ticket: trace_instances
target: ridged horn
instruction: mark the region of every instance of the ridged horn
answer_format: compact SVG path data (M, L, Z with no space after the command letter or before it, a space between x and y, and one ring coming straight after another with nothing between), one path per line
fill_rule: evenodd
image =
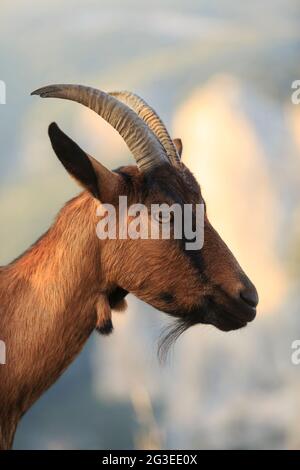
M78 85L69 85L53 85L44 87L32 92L32 95L38 95L43 98L59 98L77 102L89 108L95 112L110 124L113 128L117 130L122 137L129 148L135 159L139 170L143 173L149 172L153 168L169 162L168 158L156 137L142 119L129 107L114 97L100 90L89 87Z
M165 125L161 119L152 107L145 102L142 98L135 94L127 91L117 91L113 92L108 93L130 107L143 119L150 129L157 137L161 143L165 150L171 162L174 166L178 166L180 162L180 157L169 133Z

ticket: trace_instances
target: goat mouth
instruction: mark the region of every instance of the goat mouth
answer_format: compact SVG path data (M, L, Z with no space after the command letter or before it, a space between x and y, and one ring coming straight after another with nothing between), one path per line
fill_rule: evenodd
M213 325L218 329L222 331L227 332L237 330L243 328L247 326L249 322L253 321L256 315L256 309L252 307L243 308L242 310L234 306L228 307L216 304L212 301L210 307L206 311L204 318L204 323Z
M237 318L229 317L229 315L225 317L227 318L215 318L214 320L210 321L210 325L211 324L221 331L226 332L238 330L243 328L247 326L248 322L236 319Z

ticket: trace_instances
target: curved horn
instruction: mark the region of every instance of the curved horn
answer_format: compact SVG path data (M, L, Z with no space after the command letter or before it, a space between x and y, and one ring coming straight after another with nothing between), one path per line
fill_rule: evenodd
M147 104L144 100L137 95L133 93L126 91L117 91L108 93L132 108L146 123L151 130L157 137L163 146L171 162L174 166L178 166L180 162L180 158L177 151L176 147L173 142L166 127L161 119L157 114L154 109Z
M52 85L35 90L31 95L38 95L44 98L62 98L80 103L94 111L119 132L131 151L141 172L145 173L153 168L169 162L169 161L162 147L155 136L141 118L131 109L123 103L103 91L88 87L77 85Z

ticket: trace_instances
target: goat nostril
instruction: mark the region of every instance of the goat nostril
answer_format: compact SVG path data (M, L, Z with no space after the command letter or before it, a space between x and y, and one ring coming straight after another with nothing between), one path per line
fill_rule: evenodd
M245 302L250 306L254 308L257 306L258 302L259 301L257 292L255 288L253 287L249 288L246 288L241 291L240 294L241 299Z

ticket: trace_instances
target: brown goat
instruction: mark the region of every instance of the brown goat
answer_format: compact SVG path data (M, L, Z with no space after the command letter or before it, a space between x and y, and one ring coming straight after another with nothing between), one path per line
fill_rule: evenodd
M37 243L18 259L0 270L0 339L5 342L7 350L7 365L0 365L0 449L7 449L11 447L18 422L31 405L53 384L75 358L95 328L104 334L112 331L111 310L124 308L124 299L129 292L158 309L177 318L176 326L168 337L168 342L195 323L211 324L224 331L241 328L254 319L258 300L255 288L246 276L228 248L210 224L205 213L204 233L205 239L203 249L196 251L185 250L182 240L168 239L113 239L99 240L96 235L97 210L102 203L111 203L118 211L118 197L126 194L129 203L143 203L148 207L153 203L203 204L200 187L188 169L180 161L181 141L172 141L164 125L152 108L135 95L123 92L109 94L89 88L71 85L55 85L38 90L35 94L45 97L55 97L73 100L90 107L114 127L124 138L137 162L137 166L128 166L112 172L84 152L53 123L49 128L49 135L55 152L66 169L86 190L66 205L60 212L54 225Z

